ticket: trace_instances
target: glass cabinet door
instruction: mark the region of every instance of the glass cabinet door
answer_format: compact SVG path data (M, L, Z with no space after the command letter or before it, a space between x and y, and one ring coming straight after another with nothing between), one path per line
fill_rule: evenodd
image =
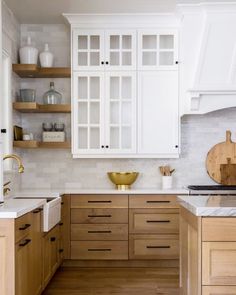
M111 70L136 70L136 31L130 30L109 30L105 32L106 59L105 59L106 69Z
M78 73L74 74L74 78L73 85L75 98L74 96L73 116L74 124L74 149L75 153L80 154L87 153L91 153L95 154L104 152L104 149L102 149L103 135L103 121L104 81L104 73L87 73Z
M104 30L75 30L73 33L73 69L77 71L84 70L104 70Z
M107 92L106 99L106 109L108 112L106 115L106 145L109 147L106 149L106 153L116 153L121 154L135 152L135 132L136 110L135 112L136 104L136 87L135 80L136 76L135 73L109 73L106 77Z
M139 69L143 70L144 69L148 70L166 67L166 68L171 69L177 68L178 61L177 50L177 32L173 31L169 32L151 31L139 31L138 37L139 47L138 51Z

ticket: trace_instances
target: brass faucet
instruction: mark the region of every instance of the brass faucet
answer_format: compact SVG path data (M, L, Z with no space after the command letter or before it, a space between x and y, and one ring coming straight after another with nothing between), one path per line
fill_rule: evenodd
M22 163L22 161L20 157L14 154L9 154L5 156L4 155L3 160L9 159L13 159L17 161L18 165L18 171L19 173L23 173L24 171L24 167ZM7 182L3 185L3 194L4 196L7 195L7 194L10 190L11 189L7 186L12 182L9 181Z

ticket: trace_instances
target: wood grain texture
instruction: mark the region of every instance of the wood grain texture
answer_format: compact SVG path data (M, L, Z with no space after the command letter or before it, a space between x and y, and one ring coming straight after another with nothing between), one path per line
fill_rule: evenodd
M95 268L82 269L74 268L60 268L43 294L44 295L105 295L109 294L124 295L179 295L178 282L178 268L164 268L160 269L152 268L130 268L126 269L122 268L103 268L99 269Z
M236 294L236 287L234 286L203 286L202 291L202 295L231 295Z
M179 204L178 204L176 196L172 195L130 195L129 198L129 208L139 208L141 209L148 208L152 209L157 208L179 208Z
M226 131L226 141L217 144L208 152L206 161L206 165L207 171L210 177L216 182L222 184L222 181L221 168L223 169L222 174L223 172L223 182L226 181L228 185L236 185L236 177L230 177L229 179L225 173L228 173L229 168L224 168L226 167L221 165L227 165L230 158L230 164L236 164L236 143L232 142L231 137L231 133L228 129L228 131Z
M71 208L92 208L96 209L97 208L128 208L128 195L104 195L100 194L102 195L71 195Z
M39 104L35 102L14 102L13 105L13 109L23 113L71 113L71 105L69 104L63 104L45 105Z

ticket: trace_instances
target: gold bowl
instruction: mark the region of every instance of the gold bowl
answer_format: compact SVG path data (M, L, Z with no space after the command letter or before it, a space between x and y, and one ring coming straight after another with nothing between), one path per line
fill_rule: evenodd
M117 189L120 190L125 190L130 189L132 183L133 184L135 182L139 174L138 172L107 172L108 176L111 181L111 182L115 184Z

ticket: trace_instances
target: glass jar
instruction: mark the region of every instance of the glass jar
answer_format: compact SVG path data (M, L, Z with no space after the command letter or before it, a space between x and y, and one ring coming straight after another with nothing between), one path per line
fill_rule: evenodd
M43 96L44 105L45 104L61 104L62 102L62 96L59 92L55 91L54 86L54 82L50 82L50 90L46 92Z

